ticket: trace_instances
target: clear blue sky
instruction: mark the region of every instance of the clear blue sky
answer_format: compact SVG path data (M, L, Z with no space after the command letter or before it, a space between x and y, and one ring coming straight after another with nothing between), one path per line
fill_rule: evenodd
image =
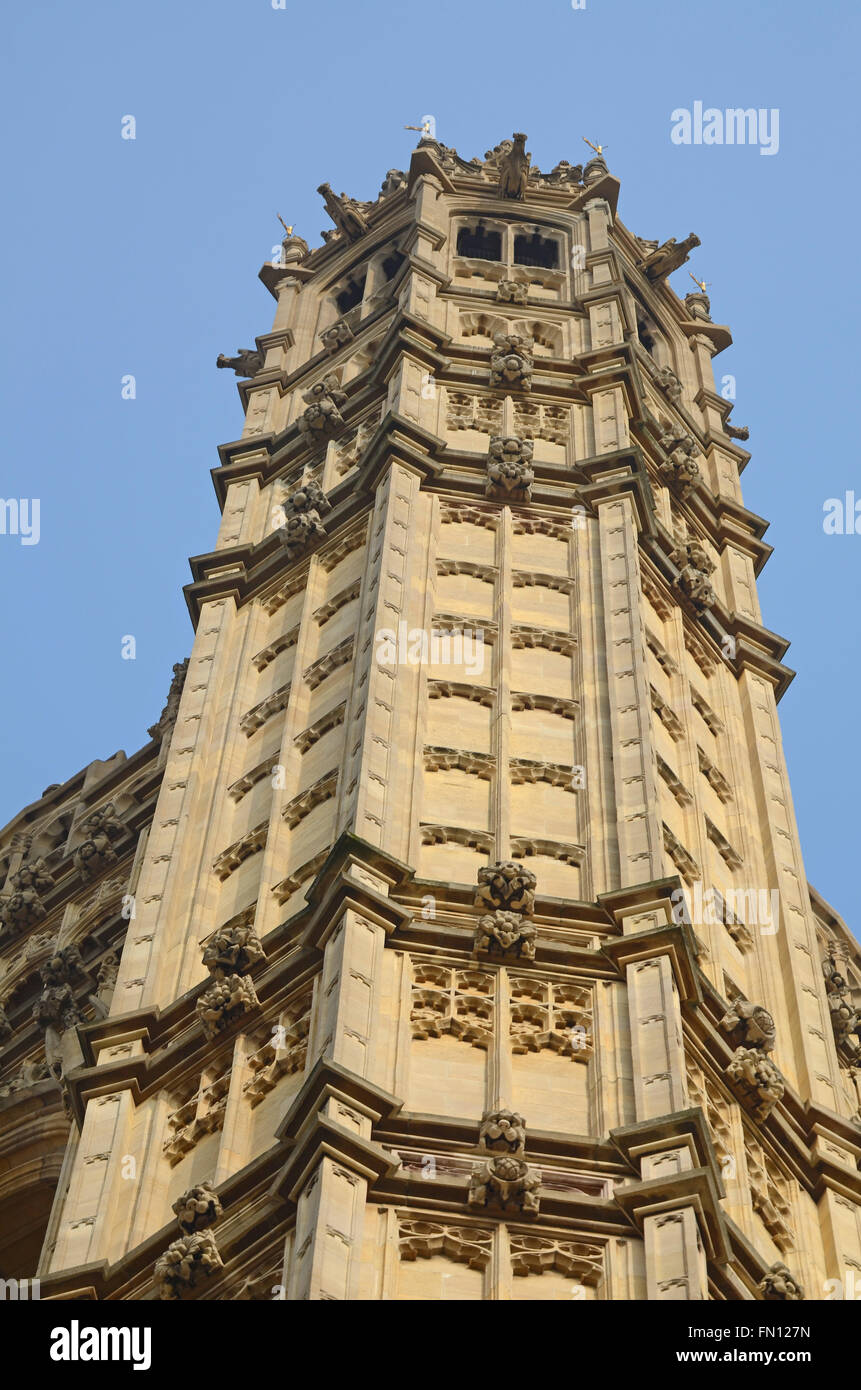
M736 343L716 363L738 379L736 422L750 425L753 457L743 477L746 504L772 522L767 538L777 549L759 584L767 625L793 640L788 660L800 673L779 707L809 878L858 931L858 790L861 758L856 715L861 668L857 620L861 535L825 536L822 502L861 486L856 417L859 291L852 267L858 212L858 81L861 9L849 0L722 0L589 0L576 12L568 0L305 4L226 0L88 0L84 5L45 1L8 10L2 81L6 208L0 227L7 310L3 339L4 443L0 496L41 499L40 544L0 535L3 677L1 822L92 759L139 748L164 702L173 663L188 654L192 633L180 586L189 579L187 556L211 549L219 520L208 471L217 462L216 445L238 435L242 419L232 373L215 371L215 358L270 330L274 303L255 276L279 237L278 212L315 246L327 220L315 189L324 179L362 199L375 196L388 167L407 167L416 136L401 127L433 113L439 138L469 158L521 129L540 168L588 155L582 136L601 142L622 185L619 216L643 237L701 236L691 267L710 283L713 318L731 325ZM780 109L780 149L772 158L751 147L677 146L670 141L671 111L694 104ZM121 400L121 377L136 376L137 400ZM122 116L136 117L137 140L120 139ZM121 639L136 637L136 660L121 659ZM681 294L691 287L684 270L672 281Z

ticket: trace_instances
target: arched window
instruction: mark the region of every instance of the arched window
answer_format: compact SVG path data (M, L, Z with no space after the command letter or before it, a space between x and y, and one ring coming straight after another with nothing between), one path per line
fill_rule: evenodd
M362 302L366 279L366 274L358 278L350 277L343 289L336 293L335 300L339 314L343 315Z
M457 254L464 257L500 262L502 258L502 239L501 232L489 230L480 221L472 226L464 226L459 229L457 240Z
M514 235L514 263L525 266L538 267L551 270L559 267L559 244L556 239L543 237L536 231L530 235L525 233Z

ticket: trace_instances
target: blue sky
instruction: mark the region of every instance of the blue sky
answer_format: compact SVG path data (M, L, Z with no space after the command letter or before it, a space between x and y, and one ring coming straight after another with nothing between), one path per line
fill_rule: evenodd
M856 65L861 9L845 0L808 5L798 1L588 0L581 11L565 0L360 4L245 1L89 0L85 6L49 1L9 11L2 79L6 209L0 228L7 310L2 346L5 434L0 496L41 499L39 544L0 534L1 647L4 657L0 822L92 759L139 747L163 706L173 663L188 654L192 633L180 586L189 579L187 556L211 549L219 520L208 470L217 463L216 445L238 435L242 416L232 374L215 370L215 358L270 330L275 303L255 277L280 235L278 212L315 246L328 220L315 189L324 179L362 199L375 196L388 167L407 167L416 136L401 127L433 113L439 137L469 159L521 129L540 168L589 155L582 136L606 144L609 167L622 181L619 216L642 237L701 236L690 267L710 284L713 318L731 326L736 342L716 363L737 378L736 422L750 425L752 459L743 477L746 504L772 522L767 538L776 549L759 582L766 624L793 641L787 660L800 673L779 707L808 876L851 925L857 925L857 805L861 760L856 714L861 665L857 620L861 535L825 535L822 503L861 487L854 414L859 289L845 235L858 221ZM750 146L676 146L670 139L672 111L699 101L714 107L779 108L780 152L767 158ZM121 399L121 378L136 376L136 400ZM136 140L121 140L121 119L136 117ZM136 660L121 659L125 635L136 637ZM685 269L672 282L681 294L691 287Z

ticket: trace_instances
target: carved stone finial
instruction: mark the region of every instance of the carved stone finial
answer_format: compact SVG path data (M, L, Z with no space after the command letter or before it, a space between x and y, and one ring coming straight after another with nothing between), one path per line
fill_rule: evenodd
M205 1277L209 1276L223 1265L213 1233L206 1230L188 1235L175 1240L157 1260L154 1269L154 1284L160 1300L178 1300L185 1289L193 1288Z
M216 366L220 369L232 369L237 378L252 378L262 370L264 363L264 354L258 351L247 349L238 349L236 357L230 357L222 353L217 356Z
M346 394L340 388L337 376L331 372L304 393L302 398L308 407L298 418L299 429L309 443L329 438L343 426L344 420L339 408L347 399Z
M540 1177L527 1163L524 1156L526 1135L525 1121L521 1115L510 1111L485 1112L481 1122L479 1148L490 1157L474 1168L470 1178L468 1201L471 1206L492 1207L511 1214L538 1213Z
M293 559L305 552L315 539L325 536L325 529L321 517L331 510L331 506L318 484L310 482L299 486L283 505L285 520L278 533L282 543L286 546L289 558Z
M515 437L492 436L490 440L487 467L486 495L521 502L531 501L531 491L534 480L532 461L534 445L532 440Z
M526 391L531 390L532 384L533 361L531 353L531 339L516 333L508 334L497 332L493 337L495 349L491 357L490 370L490 386L517 387Z
M679 542L670 556L680 571L676 585L694 604L699 609L703 610L715 605L718 596L708 579L714 569L714 564L709 558L702 544L694 538L688 538Z
M710 299L704 292L696 291L685 294L685 304L691 319L698 319L704 322L711 323L710 310Z
M525 150L526 133L514 133L511 147L502 156L499 161L500 174L498 192L500 197L521 200L525 197L527 187L531 157Z
M759 1283L758 1287L765 1301L804 1301L804 1289L794 1278L786 1265L781 1262L774 1263L768 1272Z
M744 1104L751 1108L758 1123L764 1123L774 1107L782 1098L785 1089L784 1078L775 1064L766 1053L758 1048L739 1046L726 1069L726 1076Z
M187 1235L204 1229L214 1223L222 1213L222 1204L210 1181L206 1181L190 1188L173 1203L172 1209L175 1213L180 1230Z

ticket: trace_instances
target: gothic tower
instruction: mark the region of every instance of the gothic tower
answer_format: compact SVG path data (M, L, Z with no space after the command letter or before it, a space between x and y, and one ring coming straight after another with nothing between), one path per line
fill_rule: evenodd
M602 157L540 173L518 135L470 162L425 134L406 174L392 169L372 203L320 189L334 226L316 250L292 232L259 276L277 303L273 329L233 360L246 421L212 473L223 516L213 551L194 558L186 595L196 638L148 751L91 780L42 860L67 889L9 881L2 951L37 924L45 945L34 1022L5 990L19 1056L44 1041L43 1089L61 1086L72 1128L39 1264L44 1297L256 1299L815 1299L861 1264L861 1130L855 1068L861 959L847 928L806 883L776 707L790 680L784 641L762 625L755 578L770 554L763 520L745 508L738 479L749 458L714 378L713 358L732 342L701 291L679 298L667 282L698 240L643 241L616 218L619 186ZM100 929L80 913L83 873L115 886ZM21 909L22 890L58 903L46 920ZM112 943L120 962L102 990L94 973ZM25 814L31 843L51 816L41 802Z

